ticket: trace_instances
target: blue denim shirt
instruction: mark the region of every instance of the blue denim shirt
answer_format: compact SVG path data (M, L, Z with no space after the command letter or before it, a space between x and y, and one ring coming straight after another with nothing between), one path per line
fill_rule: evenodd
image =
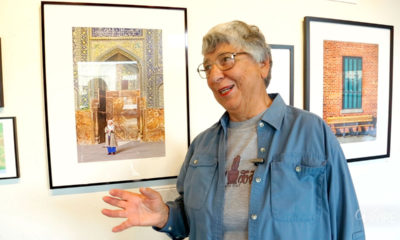
M314 114L288 106L283 101L279 95L271 95L273 102L260 121L257 128L258 158L264 159L264 163L259 163L252 180L249 206L248 227L248 239L255 240L330 240L346 240L365 239L363 225L355 192L345 157L337 140L323 120ZM223 219L225 180L225 165L227 142L227 128L230 117L225 112L220 121L196 137L190 146L177 182L177 189L180 195L174 202L167 202L170 212L168 221L165 227L157 230L165 232L173 239L181 239L187 236L192 240L223 240Z

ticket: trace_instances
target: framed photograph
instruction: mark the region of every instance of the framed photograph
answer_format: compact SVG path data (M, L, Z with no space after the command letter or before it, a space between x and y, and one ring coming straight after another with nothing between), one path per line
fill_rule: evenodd
M16 117L0 117L0 180L5 179L19 178L18 155L17 141L16 126Z
M1 37L0 39L0 107L4 107L4 103L3 90L3 79L2 75L3 77L2 68L2 52L1 47L2 49L1 42Z
M393 43L393 26L313 17L305 17L304 23L305 31L305 109L315 113L323 118L335 134L341 145L348 161L356 161L390 157L391 115L392 93Z
M290 45L270 44L271 49L271 53L273 62L271 70L271 80L270 84L267 89L267 93L279 93L284 100L286 104L294 106L294 98L293 94L294 90L294 46Z
M187 40L187 17L185 8L150 6L104 4L82 3L41 2L42 19L44 80L50 188L60 188L172 178L177 177L189 144Z

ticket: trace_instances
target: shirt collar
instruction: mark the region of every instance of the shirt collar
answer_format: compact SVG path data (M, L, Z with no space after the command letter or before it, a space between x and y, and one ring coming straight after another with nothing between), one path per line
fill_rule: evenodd
M227 128L229 125L229 115L227 111L225 111L225 112L221 118L220 117L220 122L224 131L225 135L227 132Z
M279 94L269 94L270 97L273 101L269 108L267 110L264 114L262 118L262 121L266 122L277 130L280 130L281 126L282 126L285 113L286 104L282 98Z
M281 126L282 126L283 120L285 113L285 109L286 105L284 101L279 94L269 94L269 96L273 101L269 108L266 110L261 120L267 123L273 127L277 130L280 130ZM229 125L229 115L226 111L220 119L220 122L225 133L226 133L227 128Z

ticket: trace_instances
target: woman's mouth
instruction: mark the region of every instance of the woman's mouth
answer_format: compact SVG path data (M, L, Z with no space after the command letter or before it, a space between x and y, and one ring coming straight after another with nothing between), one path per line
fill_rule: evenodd
M233 89L234 85L230 85L232 86L225 87L218 90L219 93L223 96L225 96L229 94L232 89Z

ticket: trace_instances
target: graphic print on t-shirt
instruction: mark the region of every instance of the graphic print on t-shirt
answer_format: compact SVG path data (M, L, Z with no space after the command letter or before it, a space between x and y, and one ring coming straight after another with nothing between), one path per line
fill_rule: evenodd
M227 183L227 187L238 187L242 184L251 184L253 177L254 173L254 169L240 169L240 164L241 156L237 155L233 160L232 164L229 170L226 171Z

